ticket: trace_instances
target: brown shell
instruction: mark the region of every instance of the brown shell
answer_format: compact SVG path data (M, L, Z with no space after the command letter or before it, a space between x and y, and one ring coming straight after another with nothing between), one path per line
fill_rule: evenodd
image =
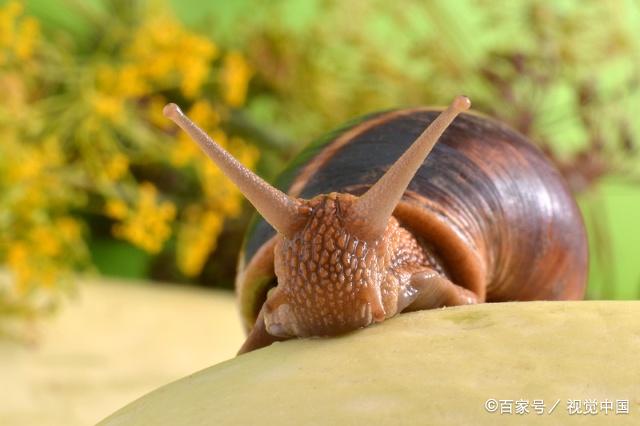
M588 262L586 234L580 212L561 175L540 150L519 133L496 121L473 113L464 113L459 116L445 132L413 179L394 215L440 257L453 281L474 291L485 301L578 299L584 296ZM285 172L276 185L295 197L309 198L322 193L341 192L359 195L376 182L438 114L438 110L419 108L377 114L337 132L307 148ZM273 248L275 232L265 221L257 217L247 236L240 260L236 285L245 326L251 327L270 287L276 284L273 269Z

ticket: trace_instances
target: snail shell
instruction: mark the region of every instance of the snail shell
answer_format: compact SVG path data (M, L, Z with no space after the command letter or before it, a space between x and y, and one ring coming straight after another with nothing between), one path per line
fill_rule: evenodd
M561 175L540 150L522 135L500 122L475 113L462 113L447 129L417 172L393 213L402 225L411 230L440 261L452 281L476 293L482 302L583 299L587 276L588 258L585 228L578 208ZM386 112L368 116L333 133L306 148L280 176L274 185L292 196L309 199L317 195L335 192L360 195L373 185L408 148L442 110L417 108ZM273 253L276 231L257 214L248 231L240 258L236 286L243 319L248 331L252 327L269 289L277 284L273 268Z

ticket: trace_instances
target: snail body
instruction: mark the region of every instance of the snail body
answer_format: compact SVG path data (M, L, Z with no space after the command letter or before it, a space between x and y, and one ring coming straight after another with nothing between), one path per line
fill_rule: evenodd
M260 181L258 194L272 191L265 208L251 191L243 191L262 215L251 224L240 258L236 284L243 320L250 333L241 353L292 337L325 336L340 334L378 322L404 311L483 302L581 299L584 295L587 272L587 246L584 226L578 208L560 174L539 149L520 134L497 121L472 113L463 113L469 105L467 98L459 97L444 111L425 108L391 111L372 115L339 131L303 151L275 185L287 194ZM279 202L280 211L266 212Z

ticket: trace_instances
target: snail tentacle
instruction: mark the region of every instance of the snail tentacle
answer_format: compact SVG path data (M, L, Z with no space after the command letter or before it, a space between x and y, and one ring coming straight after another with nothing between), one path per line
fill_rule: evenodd
M164 107L163 112L165 116L173 121L185 131L216 164L228 178L232 180L238 188L265 219L269 223L280 233L286 235L292 235L305 221L305 209L300 200L289 196L269 184L238 161L218 144L184 114L176 104L170 103Z
M457 96L448 108L441 113L422 133L404 153L379 180L360 197L354 209L358 218L355 222L355 227L360 228L356 231L365 238L375 239L383 233L394 210L414 176L442 134L460 113L470 108L470 100L464 96Z

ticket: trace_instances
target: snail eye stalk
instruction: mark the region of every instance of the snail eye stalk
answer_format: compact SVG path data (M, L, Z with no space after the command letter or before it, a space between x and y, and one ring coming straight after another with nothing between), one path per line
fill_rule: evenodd
M410 182L440 137L447 128L460 113L470 108L471 102L466 96L457 96L448 108L439 115L381 178L360 197L354 206L354 212L357 218L355 223L362 224L362 229L353 230L366 239L375 239L382 235L387 225L388 220Z
M219 145L185 115L176 104L170 103L164 107L163 114L174 122L180 127L199 145L202 150L222 171L238 188L264 218L269 223L280 233L286 236L291 236L305 222L304 208L300 200L291 197L269 184L244 166Z

